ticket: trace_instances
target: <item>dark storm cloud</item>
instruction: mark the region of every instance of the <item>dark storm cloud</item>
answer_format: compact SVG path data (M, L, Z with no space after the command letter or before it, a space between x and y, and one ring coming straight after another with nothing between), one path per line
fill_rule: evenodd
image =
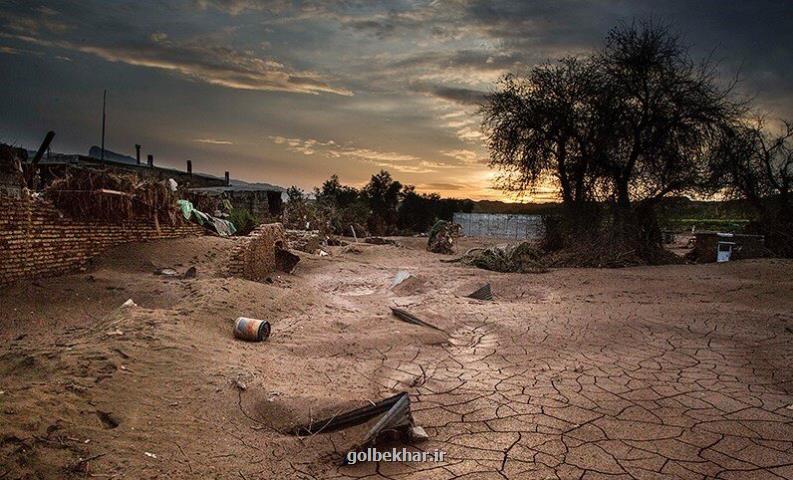
M490 50L474 50L467 49L449 52L431 51L413 55L393 63L392 67L396 68L411 67L438 68L449 68L472 69L486 71L509 69L520 65L524 56L516 52L501 53Z
M389 166L407 183L488 198L499 195L491 189L476 106L501 76L561 56L587 54L600 48L607 30L620 22L647 19L668 23L689 44L696 59L713 53L725 80L740 72L739 94L754 97L757 109L771 117L793 117L793 3L788 0L726 2L719 0L378 0L180 0L152 2L81 0L0 1L0 104L9 106L0 119L0 138L38 138L39 132L27 132L46 114L47 120L69 130L74 144L94 142L95 126L88 120L94 113L81 100L109 86L120 102L128 95L128 116L155 117L171 131L167 145L177 158L198 158L202 148L211 148L251 179L311 187L335 171L352 183L364 182L375 166ZM140 123L110 130L130 144L140 135ZM57 102L71 98L68 108ZM30 109L44 103L48 108Z
M303 93L331 93L343 95L352 95L349 90L331 85L314 72L296 70L282 64L275 59L260 55L250 50L240 50L211 37L200 37L185 41L171 41L166 33L155 32L145 36L132 30L133 35L121 35L115 30L113 35L85 38L84 31L78 28L79 24L71 24L57 11L49 8L43 14L40 9L22 9L15 13L6 13L1 21L10 33L0 34L0 38L37 46L97 56L109 62L120 62L135 66L165 70L191 79L225 87L238 89Z
M479 90L457 87L452 87L440 85L432 85L418 86L414 87L416 91L428 93L439 98L465 105L477 106L483 104L487 93Z

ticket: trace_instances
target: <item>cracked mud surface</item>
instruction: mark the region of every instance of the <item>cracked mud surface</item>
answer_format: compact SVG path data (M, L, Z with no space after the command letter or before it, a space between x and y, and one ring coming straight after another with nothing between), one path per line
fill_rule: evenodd
M445 257L422 251L422 239L400 239L404 247L364 246L359 254L333 249L333 257L305 257L295 276L283 276L270 285L218 277L213 272L225 251L219 238L147 244L140 252L111 254L91 273L96 279L88 283L82 274L43 282L49 302L42 302L42 287L25 287L0 293L12 316L3 325L28 336L0 347L0 478L61 478L103 475L124 478L600 479L793 478L793 261L764 260L718 265L652 267L615 270L558 270L539 275L499 274L442 262ZM371 463L340 467L341 454L363 434L362 428L298 438L278 433L285 428L400 392L410 392L414 417L431 439L408 448L446 451L445 462ZM205 248L201 257L181 260L198 266L199 278L188 282L151 276L151 267L128 258L143 258L157 265L187 249ZM231 339L231 323L238 314L271 320L274 335L264 344L246 344ZM398 321L387 307L401 307L444 329L449 335ZM488 280L496 298L490 303L463 297ZM396 289L388 288L398 270L408 270L418 279ZM58 317L62 324L46 333L36 319ZM140 307L117 310L125 298L133 298ZM95 299L85 304L74 293Z

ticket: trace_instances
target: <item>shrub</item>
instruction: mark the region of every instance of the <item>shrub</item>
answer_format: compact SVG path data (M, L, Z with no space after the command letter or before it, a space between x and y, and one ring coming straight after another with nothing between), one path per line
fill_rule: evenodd
M243 208L233 208L230 213L229 220L233 223L237 230L237 235L248 235L259 223L252 213L248 210Z

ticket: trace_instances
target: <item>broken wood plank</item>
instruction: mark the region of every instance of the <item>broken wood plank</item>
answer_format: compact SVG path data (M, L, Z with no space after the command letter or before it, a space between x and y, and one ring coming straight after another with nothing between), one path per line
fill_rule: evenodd
M403 396L407 398L407 393L403 392L396 395L367 406L355 409L320 420L311 422L307 424L294 427L286 432L293 435L311 435L324 432L331 432L347 428L365 423L373 418L390 410Z
M483 300L493 300L491 285L487 283L470 294L466 297L468 298Z
M398 318L404 322L426 327L443 332L449 334L446 331L436 326L425 321L420 319L411 313L399 308L391 307L392 313Z

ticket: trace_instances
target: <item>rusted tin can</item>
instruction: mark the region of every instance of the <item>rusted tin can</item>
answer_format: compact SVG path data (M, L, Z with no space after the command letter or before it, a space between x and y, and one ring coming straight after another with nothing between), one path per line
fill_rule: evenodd
M271 330L270 324L267 321L244 317L240 317L236 319L234 326L234 336L238 339L257 342L265 340L269 337Z

